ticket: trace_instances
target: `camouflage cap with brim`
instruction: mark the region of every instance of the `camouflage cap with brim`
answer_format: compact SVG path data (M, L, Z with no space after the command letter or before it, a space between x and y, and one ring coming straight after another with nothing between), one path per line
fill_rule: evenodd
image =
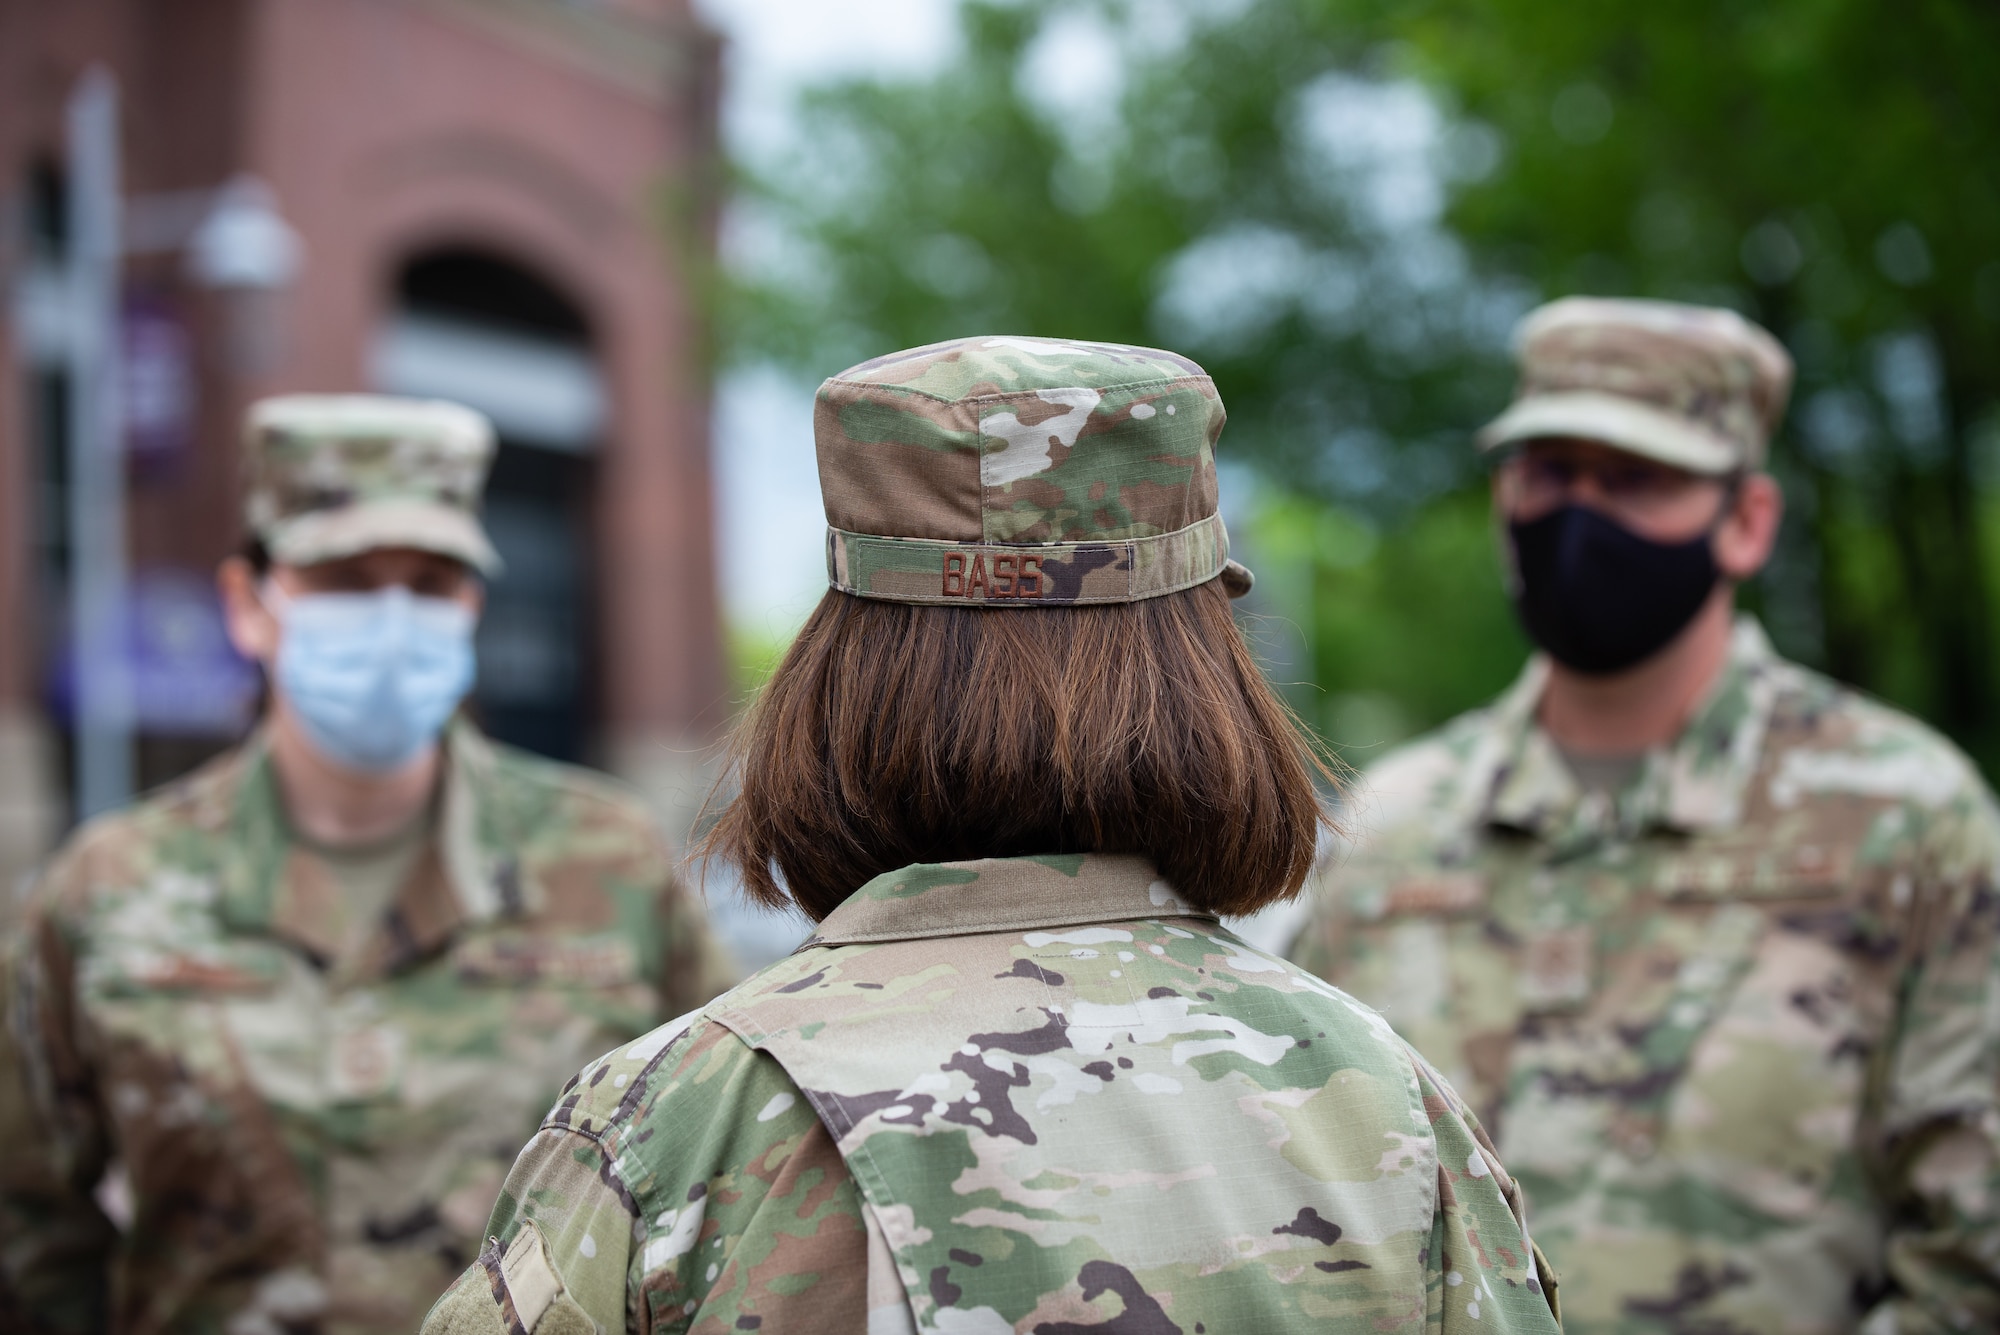
M825 381L815 399L815 437L828 525L827 556L830 585L849 594L906 603L1011 607L1133 602L1219 579L1232 597L1249 591L1251 572L1230 559L1219 506L1214 447L1226 417L1214 384L1197 364L1172 352L1118 345L1008 336L980 336L900 352L863 363Z
M256 402L247 415L244 446L246 523L277 562L303 566L385 547L413 548L453 557L486 574L497 573L501 563L478 518L482 490L495 448L492 426L481 413L451 402L357 394L280 396Z
M1718 475L1760 467L1788 398L1793 372L1791 358L1773 336L1732 311L1641 299L1566 298L1541 307L1524 319L1515 338L1521 376L1515 402L1476 437L1481 449L1494 450L1541 438L1577 438L1596 441L1694 473Z

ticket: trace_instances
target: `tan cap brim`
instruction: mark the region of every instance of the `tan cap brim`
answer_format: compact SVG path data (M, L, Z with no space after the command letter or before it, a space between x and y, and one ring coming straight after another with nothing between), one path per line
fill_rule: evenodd
M1232 599L1240 598L1248 594L1254 585L1254 573L1233 558L1226 561L1218 577L1226 593Z
M1629 398L1604 393L1571 392L1533 395L1518 401L1476 435L1477 446L1486 452L1536 438L1567 437L1596 441L1687 471L1711 475L1725 474L1752 465L1738 447L1709 433L1683 419Z
M292 565L308 565L386 547L414 548L459 559L488 577L499 573L503 564L476 518L464 510L421 499L397 499L365 502L296 516L273 525L263 536L273 560Z

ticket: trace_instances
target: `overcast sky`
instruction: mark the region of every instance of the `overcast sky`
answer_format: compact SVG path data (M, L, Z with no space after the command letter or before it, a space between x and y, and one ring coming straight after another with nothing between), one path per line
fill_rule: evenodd
M810 387L775 374L754 372L732 374L718 386L714 429L719 551L725 610L734 624L753 632L786 632L803 619L825 587L823 522L811 441ZM950 58L956 39L953 0L696 0L697 9L726 36L724 131L733 147L753 155L787 136L791 98L801 86L843 74L920 75Z

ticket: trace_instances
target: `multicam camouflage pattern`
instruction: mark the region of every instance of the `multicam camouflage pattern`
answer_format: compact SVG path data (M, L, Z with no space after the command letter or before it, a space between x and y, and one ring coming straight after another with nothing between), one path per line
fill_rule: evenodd
M324 861L289 838L262 742L253 742L135 808L85 827L48 869L10 958L9 1041L0 1043L0 1282L45 1331L254 1335L411 1331L441 1288L475 1255L509 1161L580 1062L725 984L697 910L680 894L652 826L630 801L596 777L493 745L462 726L453 730L438 833L348 978L327 968L349 934L336 884Z
M1493 449L1538 437L1577 437L1596 440L1691 471L1716 474L1762 466L1769 437L1783 414L1793 377L1793 362L1778 340L1732 311L1637 299L1566 298L1539 308L1525 319L1515 337L1521 374L1515 403L1477 437L1482 448Z
M1004 607L1135 601L1222 577L1234 595L1248 590L1250 574L1227 559L1229 545L1218 513L1214 447L1226 417L1213 383L1197 364L1170 352L1108 344L986 335L875 358L825 381L816 398L815 435L828 523L828 580L844 592L895 601Z
M252 404L245 423L245 521L278 561L302 566L391 545L451 555L490 574L500 563L477 518L483 486L495 447L492 425L476 411L450 402L358 394L278 396Z
M1357 820L1362 846L1331 870L1293 958L1373 1004L1471 1098L1527 1192L1539 1239L1562 1274L1567 1329L1586 1334L2000 1330L2000 990L1996 990L1995 882L2000 816L1966 759L1915 722L1773 656L1755 623L1743 622L1722 682L1676 744L1652 755L1616 798L1582 792L1534 716L1545 672L1539 663L1498 703L1388 757L1370 774Z
M1135 1332L1482 1330L1554 1332L1547 1288L1517 1213L1514 1188L1469 1112L1373 1012L1187 909L1142 858L1074 855L915 866L874 879L825 920L809 945L693 1015L587 1066L515 1166L489 1229L497 1241L432 1313L426 1332L605 1331Z

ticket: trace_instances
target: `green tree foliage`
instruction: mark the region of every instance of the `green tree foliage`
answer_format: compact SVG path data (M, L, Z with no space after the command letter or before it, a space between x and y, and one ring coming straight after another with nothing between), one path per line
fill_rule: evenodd
M1167 344L1204 360L1233 414L1223 454L1254 462L1265 484L1247 544L1287 570L1266 609L1299 625L1323 720L1338 731L1360 700L1418 727L1491 693L1518 664L1467 436L1506 399L1505 331L1535 299L1572 291L1654 295L1734 305L1781 333L1800 360L1800 392L1776 457L1794 508L1782 558L1753 594L1784 647L1933 716L1988 760L2000 759L1987 494L2000 388L2000 81L1986 76L2000 38L2000 10L1925 1L1892 9L1844 0L1650 7L1451 0L1389 6L1362 0L967 0L960 57L926 82L834 84L806 98L796 153L749 169L756 218L729 325L735 350L818 374L889 348L995 330Z
M1249 555L1258 573L1262 603L1246 617L1246 629L1292 706L1336 744L1348 763L1363 766L1384 746L1489 697L1516 672L1527 649L1496 579L1494 538L1483 492L1464 488L1411 512L1385 531L1352 509L1295 494L1272 496L1254 517Z
M1781 334L1799 359L1800 381L1779 455L1794 513L1785 557L1764 593L1771 619L1792 648L1928 712L1992 763L2000 758L1987 491L2000 391L2000 81L1992 78L2000 15L1993 7L1933 2L1884 7L1844 0L1799 0L1749 7L1709 0L1667 7L1537 6L1520 0L1412 6L1398 15L1422 75L1499 132L1508 146L1505 168L1459 194L1450 221L1488 265L1528 276L1543 291L1596 290L1681 296L1736 305Z

